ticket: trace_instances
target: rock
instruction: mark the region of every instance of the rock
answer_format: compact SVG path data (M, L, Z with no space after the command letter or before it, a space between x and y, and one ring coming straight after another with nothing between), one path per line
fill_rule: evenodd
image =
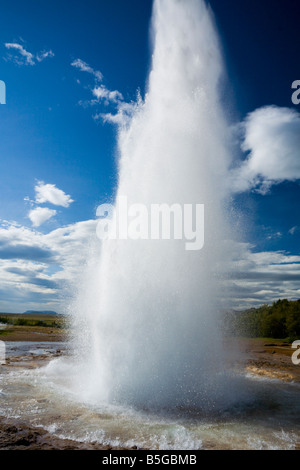
M22 422L15 423L15 421L7 420L0 417L0 450L129 450L124 448L113 447L95 442L93 443L79 442L57 437L45 430L40 428L35 428Z

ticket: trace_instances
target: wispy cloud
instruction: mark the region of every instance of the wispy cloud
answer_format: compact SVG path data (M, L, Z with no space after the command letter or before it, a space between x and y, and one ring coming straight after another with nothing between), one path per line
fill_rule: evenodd
M97 107L97 110L93 117L95 121L99 120L121 126L127 123L136 108L136 103L130 102L132 103L125 102L123 95L119 90L111 90L102 83L100 84L103 80L103 76L101 72L95 70L89 65L81 59L77 59L70 64L80 70L80 71L87 72L93 76L95 80L94 86L90 88L92 95L91 99L79 102L79 104L85 107ZM108 107L112 108L108 110L106 109L101 110L100 106Z
M266 237L268 241L269 240L274 240L282 238L282 236L283 236L281 232L274 232L276 233L272 233Z
M37 207L29 212L28 216L32 223L34 227L38 227L51 218L56 215L57 211L44 207Z
M36 57L37 61L40 62L49 57L54 57L54 52L53 54L52 50L48 50L50 51L43 51L37 54Z
M104 85L100 85L100 86L95 87L92 92L93 94L99 102L103 100L108 102L117 103L124 100L123 95L118 91L117 90L113 91L108 90Z
M95 121L101 119L104 123L108 123L117 125L122 126L126 125L131 119L135 110L136 110L141 100L139 96L136 102L128 103L124 101L118 101L114 113L109 112L103 113L104 112L96 113L93 117Z
M300 231L300 227L296 226L292 227L289 231L289 234L292 235L293 235L297 232Z
M42 181L39 181L35 187L36 196L35 201L39 204L46 203L50 203L57 206L61 206L66 208L69 207L72 202L75 202L71 198L71 196L67 194L62 190L58 188L53 184L46 184Z
M102 73L99 71L95 70L85 62L84 61L80 59L76 59L71 63L71 67L72 66L79 69L80 71L89 73L90 74L94 76L96 80L101 81L102 81L103 77Z
M24 45L17 43L5 43L5 47L9 50L14 51L14 54L8 54L6 59L11 61L18 65L26 65L35 66L36 62L40 62L49 57L54 57L52 50L46 51L42 51L36 54L34 54L25 49Z
M233 189L240 192L251 190L264 194L268 192L272 185L278 184L284 181L295 181L300 179L300 160L299 156L300 142L300 115L296 110L288 108L282 108L275 106L268 106L256 110L248 115L240 127L243 133L243 138L242 149L247 155L246 160L233 173Z
M29 65L34 65L35 63L34 59L34 55L26 50L22 45L15 43L5 43L5 47L8 49L12 49L19 53L19 55L12 57L17 64L20 65L24 65L22 64Z

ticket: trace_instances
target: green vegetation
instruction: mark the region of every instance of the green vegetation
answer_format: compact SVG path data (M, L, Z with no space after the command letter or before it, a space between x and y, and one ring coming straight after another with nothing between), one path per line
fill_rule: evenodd
M241 312L231 312L226 315L226 329L229 334L237 336L241 336L255 338L281 338L291 342L300 338L300 300L294 301L285 300L279 300L271 305L262 305L261 307L251 309Z
M14 331L10 329L6 329L4 330L0 330L0 336L3 336L8 335Z
M40 327L59 328L63 328L64 322L60 319L53 319L53 316L49 316L49 318L35 318L32 316L12 315L7 315L0 316L0 323L9 325L18 326Z

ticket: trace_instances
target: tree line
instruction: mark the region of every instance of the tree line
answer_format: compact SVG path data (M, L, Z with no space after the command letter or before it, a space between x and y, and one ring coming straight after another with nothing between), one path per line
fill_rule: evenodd
M225 329L229 335L249 337L255 338L256 337L270 338L285 339L291 342L300 338L300 300L294 301L290 301L286 299L281 299L270 305L263 305L258 308L252 308L242 312L231 312L226 315L225 322Z

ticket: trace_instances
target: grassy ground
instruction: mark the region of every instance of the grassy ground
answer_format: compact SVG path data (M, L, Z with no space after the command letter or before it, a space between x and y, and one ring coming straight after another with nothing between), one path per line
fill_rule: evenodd
M65 318L59 315L43 314L12 314L0 313L0 324L4 325L3 329L0 329L0 341L62 341L66 338L67 328L67 323Z
M257 354L271 354L273 355L278 353L281 355L291 356L293 352L291 348L291 343L286 340L285 338L281 339L275 338L251 338L239 337L237 338L233 338L229 341L235 342L243 348L247 352L253 352Z

